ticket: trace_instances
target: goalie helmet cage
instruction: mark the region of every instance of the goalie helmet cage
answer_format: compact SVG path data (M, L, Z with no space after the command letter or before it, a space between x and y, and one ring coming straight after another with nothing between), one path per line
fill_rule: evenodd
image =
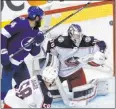
M47 27L52 26L55 24L53 23L57 24L57 23L62 20L61 17L62 13L64 16L64 17L68 17L64 14L67 12L70 14L76 10L84 6L88 1L86 3L78 5L79 4L75 5L77 4L73 5L75 4L69 6L64 4L64 8L63 6L63 2L62 1L61 7L59 7L56 5L55 9L50 9L52 10L45 11L45 15L48 17L52 17L53 18L55 22L53 22L49 20L52 20L50 19L47 21L48 20L44 21L48 23L47 24L47 25L45 25L46 23L44 23L44 26ZM86 7L86 8L97 7L106 5L111 4L112 4L113 7L114 3L113 0L103 0L105 1L101 1L93 2ZM115 54L113 54L113 60L114 60L112 64L112 66L110 66L111 69L112 67L112 74L114 77L116 73L115 72L115 61L114 63L115 59L114 58ZM67 19L73 22L71 19L73 18L73 15L70 19ZM105 11L105 8L101 8L104 9L101 11ZM100 10L96 11L99 13L100 13ZM113 52L115 52L115 50L113 47ZM62 24L67 23L67 21L65 22ZM85 9L83 10L82 11L82 12L86 10ZM112 36L113 38L114 40L114 35ZM74 16L75 16L79 15L77 14L75 15ZM89 12L88 16L90 14ZM111 21L107 22L110 23L110 22ZM115 42L112 43L115 44ZM107 64L107 67L110 67L108 66Z

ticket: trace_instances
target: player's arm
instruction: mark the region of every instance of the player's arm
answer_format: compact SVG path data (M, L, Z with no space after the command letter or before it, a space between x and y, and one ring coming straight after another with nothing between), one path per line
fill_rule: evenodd
M106 45L105 41L96 39L94 36L88 36L84 35L81 42L80 47L87 47L96 46L96 48L92 51L94 52L99 51L103 53L105 52L107 46Z
M32 44L32 48L30 52L31 55L34 56L35 56L40 53L41 48L41 44L43 41L44 40L44 36L42 32L40 32L42 31L38 32L37 36L35 38L35 43Z
M92 50L90 50L90 54L82 59L86 60L86 63L88 60L88 64L92 66L99 67L97 66L103 65L106 59L106 57L104 53L105 53L106 47L107 47L105 42L97 39L95 37L91 36L85 36L84 34L81 45L83 48L83 46L86 47L84 46L88 47L92 47Z
M18 18L16 19L14 19L11 23L7 25L3 28L2 27L1 36L1 49L5 49L3 48L7 49L7 43L8 39L13 38L14 35L18 33L18 32L21 28L19 27L21 26Z
M93 56L93 60L87 63L89 64L89 65L97 67L105 64L105 61L107 58L105 54L105 49L106 51L107 46L105 42L106 41L95 39L97 38L92 37L93 39L92 44L98 47L94 47L93 53L94 55Z
M3 29L2 27L1 36L1 63L4 67L8 68L8 67L10 64L11 66L10 61L8 53L8 49L7 51L8 47L8 41L12 39L13 38L15 34L17 34L20 29L20 27L19 29L20 25L19 23L16 19L14 20L8 25L6 25Z
M106 43L104 43L106 42L102 40L98 40L94 38L94 41L92 43L98 46L100 52L104 53L107 47Z
M89 44L90 46L94 46L97 45L99 51L103 53L105 52L107 46L105 42L106 41L96 39L94 36L85 36L84 38L85 42Z
M46 53L50 53L54 55L58 56L58 53L56 49L57 43L57 38L55 39L49 40L47 44L47 48Z
M49 40L51 41L48 41L46 53L47 55L46 54L46 59L45 66L52 66L52 67L57 65L57 63L59 67L59 61L57 56L58 56L57 50L56 49L56 45L54 40Z
M50 40L49 42L48 40L47 46L46 55L46 59L44 65L42 69L43 69L42 74L43 74L42 77L43 79L48 81L51 82L58 76L59 68L59 59L57 57L57 53L55 49L55 45L54 40ZM52 71L52 75L49 75L51 74ZM48 73L50 72L50 74Z

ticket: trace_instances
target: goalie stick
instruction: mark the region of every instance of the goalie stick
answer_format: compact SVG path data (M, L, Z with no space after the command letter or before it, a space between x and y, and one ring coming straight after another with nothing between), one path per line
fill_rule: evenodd
M44 33L44 35L48 33L49 32L62 23L68 19L82 10L87 7L90 3L89 1L87 4L86 4L81 8L77 10L68 16L64 19L62 20L58 23L49 29ZM23 47L19 48L20 49L13 54L12 54L11 58L12 57L19 53L26 48L25 47L27 47L34 43L35 41L35 39L36 35L35 37L30 40L32 41L30 41Z

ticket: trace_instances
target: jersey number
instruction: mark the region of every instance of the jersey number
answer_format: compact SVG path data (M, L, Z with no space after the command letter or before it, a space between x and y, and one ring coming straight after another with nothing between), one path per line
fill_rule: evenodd
M24 83L23 83L20 88L18 92L16 92L16 96L22 99L24 99L26 97L30 96L32 94L32 90L30 86L29 88L30 82L28 81Z
M43 108L50 108L52 106L50 104L46 104L44 103L42 107Z

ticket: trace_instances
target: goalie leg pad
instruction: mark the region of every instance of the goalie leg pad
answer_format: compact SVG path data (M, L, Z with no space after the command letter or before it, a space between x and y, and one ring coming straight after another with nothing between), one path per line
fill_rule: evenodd
M100 95L104 95L108 94L108 82L106 80L100 79L95 79L91 80L88 84L73 88L73 99L78 100L76 101L80 100L78 101L85 100L89 101L93 99L97 96L99 95L102 96Z
M73 99L79 101L85 100L89 101L95 98L96 96L97 89L96 80L94 82L93 80L91 84L88 84L80 86L73 88Z

